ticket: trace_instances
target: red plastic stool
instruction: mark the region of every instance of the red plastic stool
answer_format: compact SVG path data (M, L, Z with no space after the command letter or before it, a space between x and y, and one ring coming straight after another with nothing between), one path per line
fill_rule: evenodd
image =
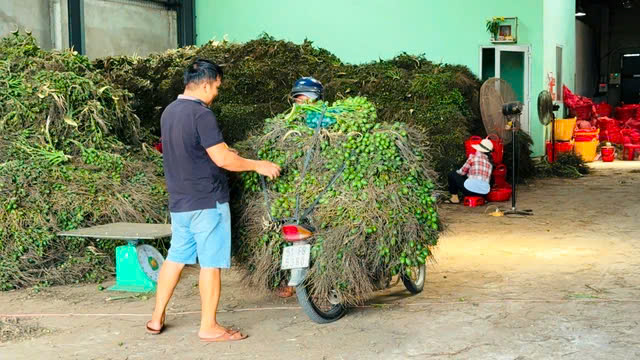
M466 196L463 201L464 206L473 207L481 206L485 204L486 202L484 197L472 196Z
M624 146L624 150L625 160L634 160L636 151L640 150L640 145L632 144L625 144Z

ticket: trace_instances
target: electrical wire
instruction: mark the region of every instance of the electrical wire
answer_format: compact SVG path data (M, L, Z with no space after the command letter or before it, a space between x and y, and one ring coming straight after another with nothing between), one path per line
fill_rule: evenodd
M469 305L492 304L517 303L640 303L640 299L596 299L499 299L476 301L470 299L455 301L436 301L404 304L394 303L379 303L351 307L360 309L369 308L410 307L426 307L436 305ZM152 314L148 313L141 314L139 313L22 313L20 314L0 314L0 319L5 318L44 318L67 317L148 317ZM262 311L277 311L300 310L300 307L280 307L250 308L227 310L219 310L218 313L253 312ZM200 314L202 311L186 311L182 312L168 312L167 315L175 316Z

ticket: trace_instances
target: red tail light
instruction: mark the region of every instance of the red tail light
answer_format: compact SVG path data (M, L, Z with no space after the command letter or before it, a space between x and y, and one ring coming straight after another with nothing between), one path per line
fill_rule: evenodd
M282 227L282 231L285 241L290 242L296 242L304 240L312 236L313 235L312 230L302 225L289 224Z

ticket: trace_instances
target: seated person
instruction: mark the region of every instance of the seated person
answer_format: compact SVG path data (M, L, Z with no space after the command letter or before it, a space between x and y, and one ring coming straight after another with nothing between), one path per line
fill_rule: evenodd
M451 195L450 202L456 204L460 202L458 195L461 191L464 196L476 196L483 197L490 192L490 183L493 166L492 161L489 155L493 150L493 145L491 141L487 139L483 139L480 144L471 145L477 152L469 156L465 164L459 170L451 172L448 176L449 191Z

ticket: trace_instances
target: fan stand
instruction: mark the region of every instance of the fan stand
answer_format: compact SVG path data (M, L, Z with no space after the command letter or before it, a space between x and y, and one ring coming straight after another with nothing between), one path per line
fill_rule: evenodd
M517 154L517 131L519 128L519 120L520 114L509 117L512 119L511 133L512 132L512 196L512 206L511 210L505 211L504 216L513 215L528 216L533 215L533 211L530 209L522 210L518 210L516 204L517 199L516 194L516 189L517 187L516 182L517 160L516 162Z
M555 117L556 116L552 115L551 120L551 129L552 149L552 157L553 161L556 161L556 157L555 138Z
M552 149L552 155L553 161L557 161L556 157L555 138L555 125L556 117L554 112L559 110L559 105L554 105L552 106L551 119L551 129Z

